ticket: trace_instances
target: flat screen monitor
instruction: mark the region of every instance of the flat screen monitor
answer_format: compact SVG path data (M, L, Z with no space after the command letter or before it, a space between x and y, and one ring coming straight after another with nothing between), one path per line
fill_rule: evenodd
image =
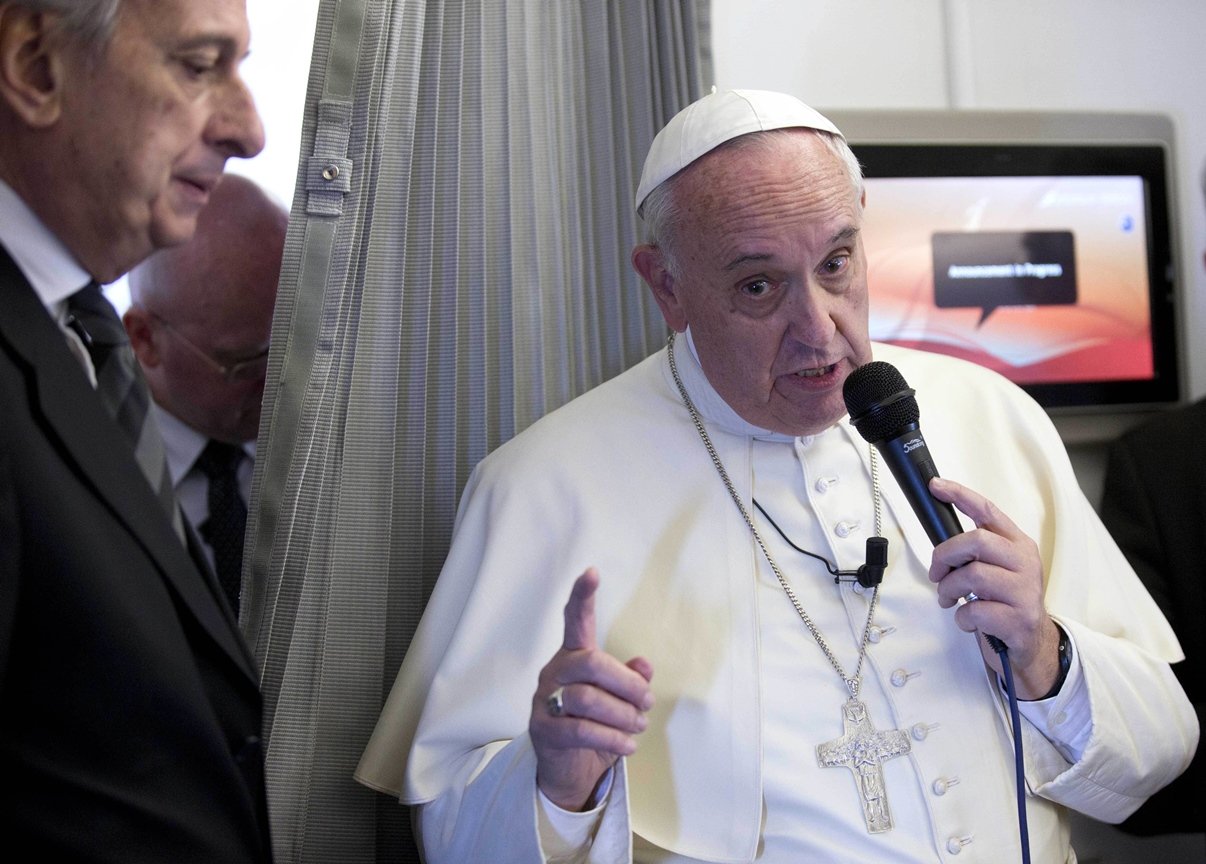
M958 356L992 368L1019 384L1046 408L1056 412L1097 412L1160 407L1180 400L1181 384L1176 308L1176 268L1170 224L1172 137L1167 117L992 114L977 125L974 113L936 111L928 124L914 115L914 126L877 139L868 133L865 119L853 132L836 117L864 168L867 193L863 238L868 264L871 335L875 340Z

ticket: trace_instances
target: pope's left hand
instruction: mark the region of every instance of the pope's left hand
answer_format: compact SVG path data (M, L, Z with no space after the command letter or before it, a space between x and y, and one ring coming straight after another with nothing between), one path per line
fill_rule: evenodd
M1053 687L1059 673L1059 630L1045 609L1042 561L1036 543L988 499L960 484L944 478L933 478L928 487L937 499L952 504L974 522L976 528L952 537L935 547L928 578L937 584L939 603L944 608L956 607L954 618L961 630L994 635L1007 645L1020 700L1040 698ZM979 642L986 663L1001 675L1001 660L982 637ZM960 604L960 600L971 594L980 599Z

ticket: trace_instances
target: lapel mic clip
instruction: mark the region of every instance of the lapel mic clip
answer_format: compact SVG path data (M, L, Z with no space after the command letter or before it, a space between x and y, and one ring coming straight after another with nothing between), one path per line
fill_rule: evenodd
M835 584L842 582L856 582L865 588L874 588L882 582L884 572L888 563L887 554L888 540L882 537L875 536L867 538L866 542L865 563L856 570L833 571Z

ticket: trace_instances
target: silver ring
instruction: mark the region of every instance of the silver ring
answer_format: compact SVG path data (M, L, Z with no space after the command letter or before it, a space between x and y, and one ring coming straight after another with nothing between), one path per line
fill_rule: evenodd
M555 717L559 717L564 715L565 709L563 697L564 691L564 686L559 686L548 697L546 703L549 714Z
M974 602L980 600L977 594L973 591L966 594L964 598L965 602L969 603Z

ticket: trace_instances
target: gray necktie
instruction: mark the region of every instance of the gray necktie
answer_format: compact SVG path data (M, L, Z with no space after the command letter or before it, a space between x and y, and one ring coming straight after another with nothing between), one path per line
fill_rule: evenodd
M150 407L150 395L124 328L113 307L103 295L98 284L93 282L69 298L67 324L80 338L89 352L96 372L97 392L107 412L115 421L129 442L138 465L169 516L178 535L183 538L183 521L176 502L161 435Z

